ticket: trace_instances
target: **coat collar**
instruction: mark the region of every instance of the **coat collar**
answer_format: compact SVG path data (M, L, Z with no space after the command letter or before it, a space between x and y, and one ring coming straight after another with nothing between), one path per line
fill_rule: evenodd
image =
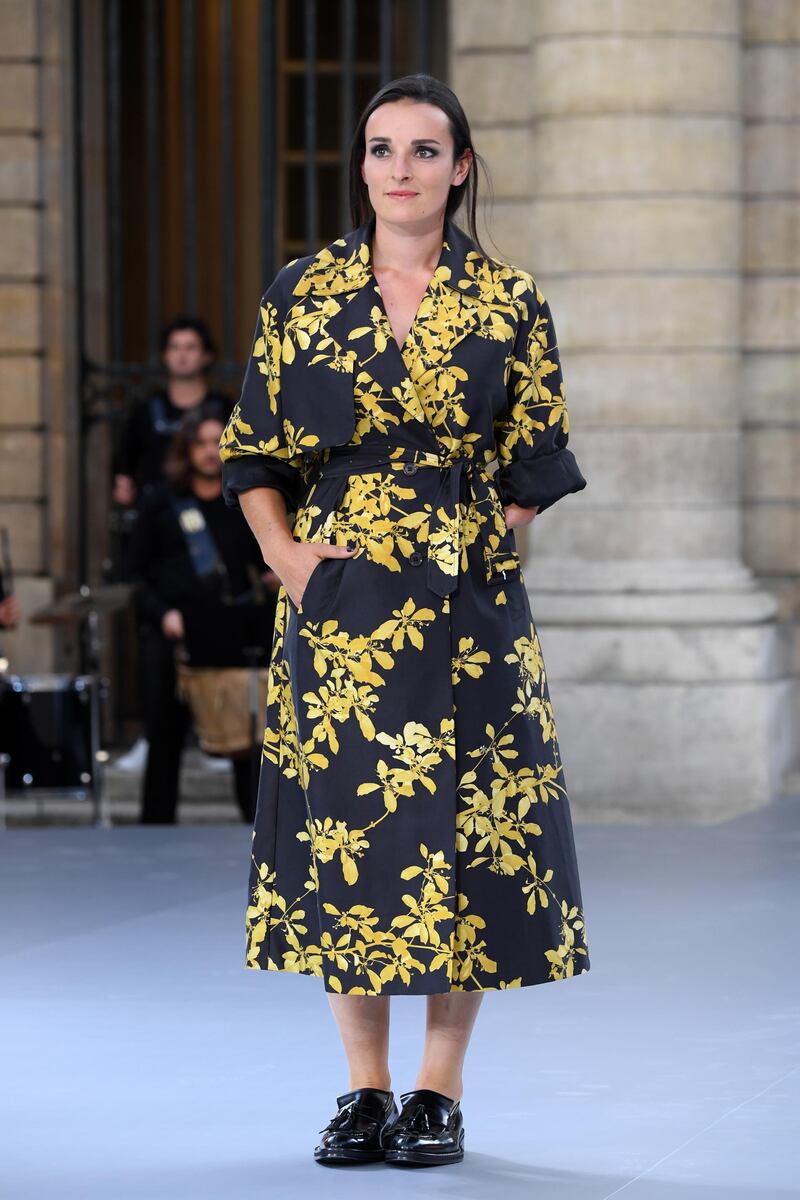
M525 273L504 264L493 266L477 249L471 238L450 218L446 218L443 233L443 245L433 278L455 290L487 303L508 307L524 286ZM293 289L293 294L299 297L311 294L324 297L356 292L376 281L372 268L371 245L375 222L374 214L362 225L324 248L314 256Z

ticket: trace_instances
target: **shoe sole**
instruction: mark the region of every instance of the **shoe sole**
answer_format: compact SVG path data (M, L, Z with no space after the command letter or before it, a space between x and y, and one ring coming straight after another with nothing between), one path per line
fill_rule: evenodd
M370 1151L359 1153L353 1151L347 1152L327 1151L314 1155L315 1161L323 1165L356 1165L366 1163L384 1161L385 1155L384 1151Z
M446 1165L462 1161L464 1157L464 1150L463 1146L458 1150L445 1153L426 1153L421 1151L405 1150L386 1150L385 1161L392 1164L410 1166L427 1166Z

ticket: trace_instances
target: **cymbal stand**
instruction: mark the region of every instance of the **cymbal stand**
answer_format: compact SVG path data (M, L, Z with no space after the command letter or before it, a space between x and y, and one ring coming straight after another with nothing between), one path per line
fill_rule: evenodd
M6 830L7 819L6 770L11 761L9 755L5 753L0 753L0 831Z
M105 765L108 759L108 753L101 749L101 717L100 702L107 697L107 681L100 676L101 663L100 658L102 645L99 626L99 611L94 608L89 608L84 619L84 648L86 672L90 679L90 750L92 767L91 774L91 789L95 827L110 828L112 824L105 775ZM80 588L80 593L90 599L92 590L86 584Z

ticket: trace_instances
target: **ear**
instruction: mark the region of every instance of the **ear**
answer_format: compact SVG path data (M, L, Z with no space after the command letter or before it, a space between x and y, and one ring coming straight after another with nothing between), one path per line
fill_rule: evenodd
M466 178L472 165L473 157L471 149L466 149L456 168L456 175L452 183L456 186L461 184Z

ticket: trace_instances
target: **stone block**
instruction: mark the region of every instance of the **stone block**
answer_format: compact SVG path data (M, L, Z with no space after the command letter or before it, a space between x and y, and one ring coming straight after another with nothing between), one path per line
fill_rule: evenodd
M794 428L764 429L744 428L742 438L743 499L748 500L775 500L800 502L800 409L798 409Z
M35 284L18 284L0 283L0 351L26 352L39 351L42 342L40 308L40 290Z
M747 202L744 207L744 269L751 272L800 272L800 203L796 200L765 198Z
M38 141L29 135L0 134L0 200L7 202L26 203L35 203L39 197L38 174Z
M0 276L11 279L32 279L39 275L41 270L39 227L39 214L36 210L28 208L4 208L0 229Z
M591 34L621 35L626 33L645 34L704 33L738 37L739 21L737 5L728 0L673 0L669 3L649 4L635 0L561 0L533 0L534 36L549 37L560 35Z
M754 350L744 354L742 361L742 403L746 422L795 422L798 418L798 397L800 393L800 348L796 351L762 353Z
M568 199L560 198L536 200L531 207L534 243L539 270L549 274L585 270L621 271L632 270L726 270L739 263L741 243L740 205L737 201L712 197L677 199L666 197Z
M748 0L743 6L743 39L748 42L800 41L800 6L796 0Z
M570 351L562 357L562 366L571 420L579 435L589 424L612 428L618 425L647 427L661 425L737 428L739 420L739 397L738 356L734 350L728 353L666 352L626 353L613 346L604 351Z
M768 350L789 351L797 349L800 342L800 278L774 276L770 277L754 276L746 280L743 292L743 344L747 350Z
M740 541L740 509L738 504L694 504L633 502L600 504L593 499L594 480L586 473L587 487L580 492L564 497L534 520L528 531L529 562L533 564L532 583L535 591L538 557L571 557L588 561L631 558L652 560L705 559L710 555L722 558L738 557ZM580 465L583 455L583 437L575 437L570 444Z
M744 503L742 512L743 532L743 549L745 560L753 570L762 573L777 574L800 573L800 505L795 501L755 502Z
M650 351L673 348L683 353L701 349L718 351L737 348L740 334L739 281L737 276L576 276L552 279L540 274L537 278L540 287L549 300L561 349L566 354L574 350L593 350L613 346L623 351L637 348ZM537 275L537 266L534 262L533 273Z
M39 499L43 493L43 437L39 433L20 431L4 431L0 443L0 499Z
M492 0L491 8L487 8L485 0L454 0L448 9L452 51L474 50L489 51L504 48L514 50L526 45L529 37L532 13L530 4L516 0Z
M683 113L690 119L693 114L739 115L740 44L732 39L706 39L671 37L601 39L591 36L574 36L562 39L534 39L532 57L534 86L531 90L534 115L621 113Z
M800 153L798 149L799 130L798 124L790 122L769 122L746 124L744 130L744 191L751 195L769 195L783 193L800 193Z
M42 364L40 359L32 357L0 356L0 429L4 426L38 426L42 419Z
M504 262L520 267L530 260L530 210L529 205L519 201L506 201L496 200L490 210L490 220L488 229L481 219L481 210L479 205L477 216L478 229L481 240L489 253Z
M489 55L466 53L453 58L453 89L462 99L472 126L505 124L520 126L526 125L530 118L531 100L534 90L531 77L530 57L527 50L521 52L504 51Z
M38 130L39 120L37 85L37 68L34 64L12 63L5 63L0 71L0 129L18 132Z
M29 0L4 0L0 6L0 52L3 58L34 58L38 52L36 36L36 18L37 6Z
M756 679L771 680L784 678L792 672L792 633L788 626L753 624L736 626L707 624L576 626L567 620L564 624L540 618L537 626L545 630L548 650L546 661L549 681L557 686L564 682L649 684L657 680L665 684L709 683L728 684Z
M741 140L739 119L706 117L702 120L666 115L620 115L560 116L535 120L531 175L534 196L591 196L669 192L728 193L739 188Z
M531 192L531 138L528 128L513 128L506 127L482 128L479 118L471 121L476 148L488 165L495 196L499 200L529 199Z
M10 539L12 559L15 575L40 572L45 569L43 536L44 530L44 517L41 504L34 502L9 503L0 501L0 526L8 529ZM5 633L2 640L5 644Z
M754 680L728 684L619 684L611 682L560 682L553 688L552 699L570 800L577 820L715 823L767 805L781 789L787 754L775 755L776 728L782 721L791 682ZM548 662L548 628L541 633L545 658Z
M757 45L744 48L743 56L743 113L746 118L764 118L777 117L783 119L800 117L800 45L785 46Z
M691 453L687 452L687 431L662 428L658 429L625 428L604 430L582 428L579 438L572 438L571 449L579 439L581 469L587 480L587 489L579 495L588 495L591 480L591 502L595 505L613 504L650 507L659 504L679 504L736 503L739 495L739 432L699 429L690 432ZM543 515L545 522L550 510L546 510Z

